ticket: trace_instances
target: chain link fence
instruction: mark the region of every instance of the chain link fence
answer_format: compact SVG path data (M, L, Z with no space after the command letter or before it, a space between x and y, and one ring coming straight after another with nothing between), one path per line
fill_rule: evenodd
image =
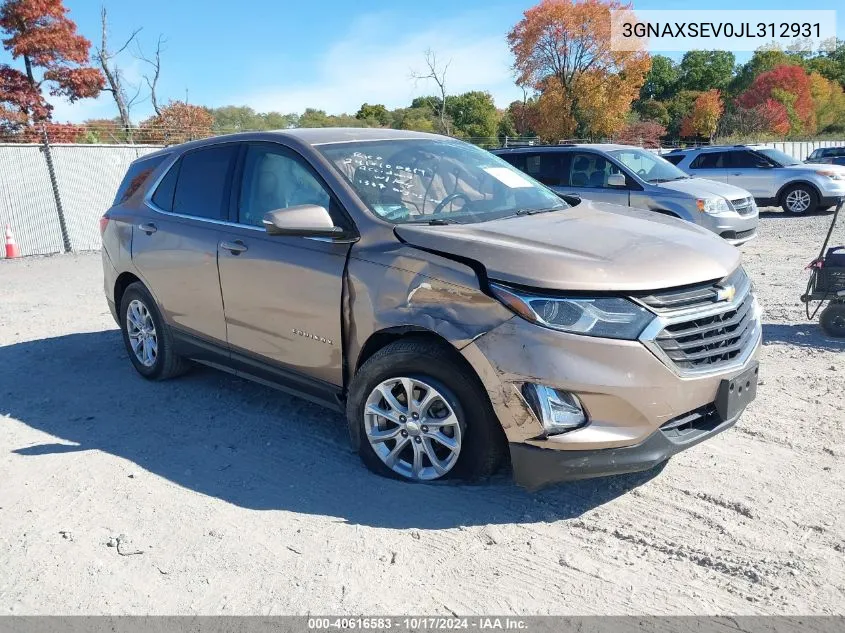
M164 145L100 144L77 144L45 143L0 143L0 233L9 224L23 255L41 255L72 251L100 250L98 219L111 205L116 191L130 163L139 157L160 149ZM762 145L779 149L803 161L815 148L845 146L845 140L810 141L767 142ZM542 144L537 138L487 137L463 139L484 147L528 147Z
M44 144L0 144L0 230L10 227L23 255L40 255L71 251L100 250L98 219L111 205L116 191L130 163L139 157L157 150L162 146L134 145Z

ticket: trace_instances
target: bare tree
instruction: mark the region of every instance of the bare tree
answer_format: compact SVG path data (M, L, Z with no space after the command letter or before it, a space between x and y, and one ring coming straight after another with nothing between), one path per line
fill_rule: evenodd
M446 134L450 134L449 123L446 114L446 73L451 62L451 58L441 69L438 66L436 53L430 49L425 50L425 61L428 71L419 73L415 72L411 74L416 81L430 79L434 81L440 90L441 98L439 111L440 131Z
M138 44L138 58L151 66L152 70L152 75L143 75L150 91L150 95L151 103L157 116L161 114L159 103L157 96L157 85L159 80L161 68L161 59L162 45L166 43L166 39L159 35L156 45L155 53L152 58L146 57Z
M132 141L132 123L130 117L130 111L140 93L140 85L135 91L135 95L128 99L122 71L115 62L115 58L127 48L142 29L135 29L121 47L114 51L109 50L108 43L107 11L103 5L101 12L101 24L102 30L100 47L96 50L96 59L102 69L109 86L105 90L111 93L117 106L121 123L128 140Z

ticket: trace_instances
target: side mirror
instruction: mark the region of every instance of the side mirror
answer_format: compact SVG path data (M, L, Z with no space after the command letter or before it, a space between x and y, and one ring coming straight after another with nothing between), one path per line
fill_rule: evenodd
M271 235L327 237L342 237L345 233L344 229L335 225L329 213L325 207L316 205L306 204L271 211L265 214L263 221L266 232Z
M624 174L620 173L615 173L609 175L607 179L607 185L610 187L624 188L626 185L626 179Z

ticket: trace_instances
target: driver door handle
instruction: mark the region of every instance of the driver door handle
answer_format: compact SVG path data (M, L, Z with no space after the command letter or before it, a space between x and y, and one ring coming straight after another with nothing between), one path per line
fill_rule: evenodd
M157 226L153 223L146 223L138 225L138 229L144 232L148 235L154 234L157 230Z
M230 252L234 255L239 255L239 254L248 250L247 246L240 240L236 240L232 242L225 241L220 243L219 247Z

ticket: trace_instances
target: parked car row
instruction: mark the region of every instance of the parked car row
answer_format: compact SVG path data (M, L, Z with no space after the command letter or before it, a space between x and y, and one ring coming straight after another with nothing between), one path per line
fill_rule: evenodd
M756 237L758 210L753 197L745 190L727 183L690 176L657 154L632 146L605 144L580 144L497 150L493 152L509 163L562 195L577 195L589 199L642 209L683 219L708 229L736 246Z
M777 149L751 145L711 146L685 150L678 148L664 157L689 174L738 186L750 192L759 206L781 206L786 212L799 214L829 208L835 205L840 197L845 196L845 168L836 165L820 166L805 164Z
M760 310L738 250L713 233L741 242L758 218L753 199L730 184L691 178L657 156L630 147L577 146L494 154L454 139L412 131L325 128L230 135L170 147L137 159L130 167L102 224L104 292L135 370L152 381L175 377L196 361L283 389L345 413L352 444L366 465L377 473L415 482L453 477L484 478L509 461L517 481L527 486L648 469L734 425L756 392L761 331Z

